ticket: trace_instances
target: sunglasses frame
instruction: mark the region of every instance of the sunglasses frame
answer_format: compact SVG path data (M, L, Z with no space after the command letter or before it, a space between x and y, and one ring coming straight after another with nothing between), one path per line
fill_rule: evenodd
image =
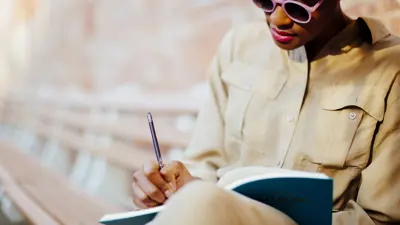
M279 4L283 7L282 8L289 18L296 22L301 24L305 24L310 22L312 18L312 13L316 11L322 4L325 0L320 0L312 7L309 6L303 3L293 0L268 0L271 1L273 5L272 9L269 10L264 8L261 4L263 0L253 0L254 3L266 13L270 13L274 12L278 4ZM285 5L289 3L294 4L299 6L303 8L307 11L308 15L308 19L305 21L299 20L290 15L287 11Z

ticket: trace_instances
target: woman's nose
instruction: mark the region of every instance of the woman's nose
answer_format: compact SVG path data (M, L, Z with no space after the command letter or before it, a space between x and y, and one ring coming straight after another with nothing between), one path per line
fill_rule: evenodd
M292 27L293 23L292 19L288 16L282 7L283 6L278 5L274 11L270 14L270 24L274 26L275 27L283 29Z

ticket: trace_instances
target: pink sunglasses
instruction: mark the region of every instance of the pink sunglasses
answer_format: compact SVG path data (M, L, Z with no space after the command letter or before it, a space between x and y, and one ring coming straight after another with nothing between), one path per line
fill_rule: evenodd
M312 17L312 13L316 11L321 5L324 1L325 0L319 0L319 2L312 7L294 0L253 0L253 1L256 5L267 13L272 13L276 8L278 4L282 5L282 7L286 14L294 21L298 23L304 24L309 23Z

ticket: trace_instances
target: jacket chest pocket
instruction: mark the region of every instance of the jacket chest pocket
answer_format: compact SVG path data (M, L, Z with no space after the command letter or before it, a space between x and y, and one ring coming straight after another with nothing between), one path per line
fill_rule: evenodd
M321 116L318 116L319 124L317 130L322 131L322 135L317 135L321 140L315 140L320 143L318 150L313 153L315 162L328 167L336 167L343 168L348 166L361 168L365 167L369 159L369 153L378 122L383 121L384 111L384 101L386 93L375 88L367 89L358 95L349 94L347 88L339 88L334 95L328 97L322 100Z
M256 134L261 134L263 129L258 126L265 119L263 113L269 102L276 98L284 85L286 81L286 75L273 70L266 70L238 62L235 62L225 70L222 75L222 79L228 90L228 98L225 110L225 124L226 130L230 135L251 145L256 142L258 142L261 137Z
M247 109L254 94L254 93L248 90L237 88L229 88L229 97L225 113L226 128L231 135L238 139L243 139L243 129L245 121L245 117Z

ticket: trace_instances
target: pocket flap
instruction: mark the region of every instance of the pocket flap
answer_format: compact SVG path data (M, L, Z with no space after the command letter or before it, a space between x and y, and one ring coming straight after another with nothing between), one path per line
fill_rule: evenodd
M259 76L261 73L260 71L256 72L254 72L255 69L251 67L244 64L237 62L235 62L226 68L222 75L222 80L228 84L229 84L241 89L250 91L254 90L254 81L258 73Z
M227 83L243 90L255 92L261 94L266 94L269 98L273 99L277 97L286 82L288 74L286 70L272 70L257 67L240 62L234 62L222 73L222 80Z
M386 92L377 87L369 87L364 89L358 93L354 93L356 89L345 86L343 87L335 87L332 95L323 99L322 102L322 108L326 110L331 110L333 111L342 109L348 107L355 106L360 108L364 111L369 115L378 121L382 121L384 117L385 109L385 102Z

